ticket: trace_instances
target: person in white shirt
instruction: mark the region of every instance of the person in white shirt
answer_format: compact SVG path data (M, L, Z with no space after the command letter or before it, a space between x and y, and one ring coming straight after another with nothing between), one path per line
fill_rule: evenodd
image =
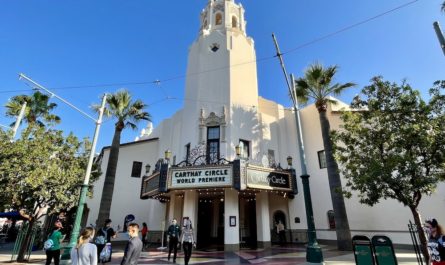
M194 240L192 223L190 219L185 219L184 224L181 236L181 240L184 252L184 255L185 265L188 265L189 262L191 257L192 251L192 246L196 247L196 241Z
M97 265L98 262L97 257L97 248L95 244L89 243L94 237L94 228L88 227L82 231L80 237L79 235L77 246L71 250L71 259L72 265Z

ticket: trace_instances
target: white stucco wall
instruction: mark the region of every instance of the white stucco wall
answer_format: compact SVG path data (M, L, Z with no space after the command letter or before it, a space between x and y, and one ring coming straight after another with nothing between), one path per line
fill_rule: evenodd
M140 200L140 191L142 178L138 178L131 177L131 173L133 161L143 162L142 172L141 177L145 172L145 166L147 162L154 168L154 164L150 161L156 161L158 150L158 140L153 141L145 141L128 145L121 146L119 156L119 160L116 172L116 177L110 214L110 218L113 222L113 228L117 229L118 224L122 230L125 215L132 214L136 217L135 221L141 225L146 222L150 230L159 230L161 222L165 216L165 205L155 200ZM104 151L101 169L103 174L95 184L93 190L94 194L93 198L87 200L87 204L90 209L87 224L95 224L97 219L100 202L109 154L109 148L105 148Z

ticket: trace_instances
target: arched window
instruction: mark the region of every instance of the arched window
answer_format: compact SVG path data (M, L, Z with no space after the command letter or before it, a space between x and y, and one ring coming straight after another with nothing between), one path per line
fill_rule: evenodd
M238 22L236 17L234 15L232 18L232 28L237 28L238 26Z
M215 17L215 25L222 25L222 15L221 13L217 13Z

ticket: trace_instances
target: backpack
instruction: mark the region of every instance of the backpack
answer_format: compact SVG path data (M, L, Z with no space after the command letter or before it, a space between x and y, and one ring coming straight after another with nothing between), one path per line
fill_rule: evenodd
M51 237L54 232L50 234L50 235L46 241L44 243L43 249L46 250L47 250L51 249L54 245L54 241L51 239L49 237Z
M99 232L98 235L95 240L95 243L99 245L105 245L107 242L106 238L108 230L109 229L105 230L104 229L103 227Z

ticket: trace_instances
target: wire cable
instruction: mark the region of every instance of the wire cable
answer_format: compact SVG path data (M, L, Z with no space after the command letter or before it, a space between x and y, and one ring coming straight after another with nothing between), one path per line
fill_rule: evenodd
M58 87L51 87L48 89L57 90L85 88L114 87L118 86L141 85L145 85L150 84L159 85L163 83L186 78L188 77L195 76L212 72L224 70L249 64L255 63L259 63L267 61L272 59L276 57L276 53L275 55L231 65L210 69L199 72L193 73L174 76L159 80L150 81L132 82L109 83L89 85L70 86ZM412 0L396 7L363 20L330 33L312 40L290 49L281 53L281 55L284 55L292 53L316 43L324 40L344 32L365 24L384 16L402 9L414 4L415 3L421 0ZM0 94L20 92L26 92L31 90L8 90L4 91L0 91Z

